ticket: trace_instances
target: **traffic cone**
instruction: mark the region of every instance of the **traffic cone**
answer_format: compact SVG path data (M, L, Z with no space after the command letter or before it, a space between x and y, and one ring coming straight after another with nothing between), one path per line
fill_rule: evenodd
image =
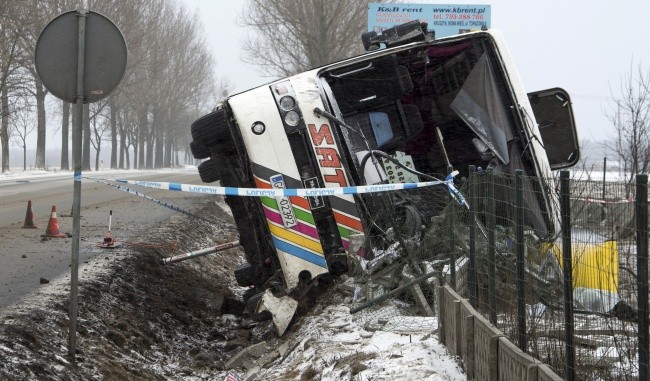
M26 214L24 224L21 228L30 228L34 229L38 227L34 224L34 217L32 207L32 202L30 199L28 202Z
M64 238L67 236L61 233L59 229L57 216L56 211L56 206L52 206L52 209L47 229L45 233L41 237L58 238Z

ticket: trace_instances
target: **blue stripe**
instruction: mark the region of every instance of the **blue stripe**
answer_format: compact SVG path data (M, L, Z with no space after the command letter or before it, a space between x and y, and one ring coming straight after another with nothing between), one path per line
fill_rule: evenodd
M176 191L181 191L182 189L182 187L180 183L170 183L169 186L169 190Z
M230 187L225 187L225 195L238 196L239 194L238 189L240 188Z
M276 248L289 254L297 257L321 267L327 268L327 264L325 258L313 253L288 243L273 236L274 246L275 244Z

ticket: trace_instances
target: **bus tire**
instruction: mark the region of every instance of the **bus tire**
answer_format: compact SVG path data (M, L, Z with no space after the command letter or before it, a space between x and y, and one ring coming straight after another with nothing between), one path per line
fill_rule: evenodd
M192 154L194 158L199 160L204 159L210 157L211 152L209 148L202 145L198 144L193 141L191 142L190 143L190 149Z
M225 110L219 109L201 117L191 124L191 130L192 137L195 144L199 144L208 147L213 147L230 140L230 132L226 118Z
M202 162L198 167L198 171L201 179L204 183L211 183L216 181L220 179L219 172L216 163L216 159L212 158L206 161Z

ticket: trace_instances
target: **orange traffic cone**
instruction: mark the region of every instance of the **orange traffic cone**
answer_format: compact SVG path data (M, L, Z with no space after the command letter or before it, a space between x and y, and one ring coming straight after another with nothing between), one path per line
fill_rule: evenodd
M56 206L52 206L51 214L46 232L41 237L58 238L65 238L67 235L61 233L59 229L57 216L56 211Z
M24 224L21 228L37 228L37 227L34 222L34 217L32 207L32 202L30 199L28 202L26 214Z

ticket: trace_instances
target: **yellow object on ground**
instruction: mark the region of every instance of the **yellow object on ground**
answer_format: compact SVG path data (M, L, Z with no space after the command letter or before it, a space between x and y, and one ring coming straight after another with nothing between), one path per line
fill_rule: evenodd
M573 288L585 288L608 291L614 293L618 293L618 277L619 265L617 247L616 241L610 240L599 243L572 243ZM561 243L554 243L551 248L561 267L563 266L562 256Z

